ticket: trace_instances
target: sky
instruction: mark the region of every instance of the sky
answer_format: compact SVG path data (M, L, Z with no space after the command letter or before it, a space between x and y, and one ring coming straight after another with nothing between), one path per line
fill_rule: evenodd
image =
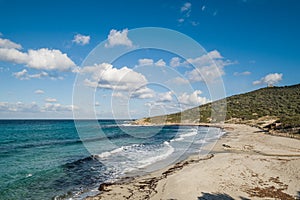
M186 1L172 0L82 1L53 0L49 1L27 0L0 0L0 119L9 119L36 118L40 119L59 118L138 118L176 112L213 101L224 97L247 92L271 85L278 86L298 84L300 71L299 40L300 30L300 2L296 0L193 0Z

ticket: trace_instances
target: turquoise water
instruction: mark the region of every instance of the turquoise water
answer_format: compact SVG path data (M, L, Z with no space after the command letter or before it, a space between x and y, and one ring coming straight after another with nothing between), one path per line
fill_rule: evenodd
M0 120L0 199L65 199L69 198L80 199L86 194L90 194L104 181L115 180L132 172L138 173L142 171L154 170L155 163L172 163L190 154L198 152L201 145L217 139L223 133L218 129L214 128L180 127L176 126L160 127L130 126L128 121L98 120L95 127L95 121L77 121L75 126L74 120ZM104 133L99 135L99 128ZM76 130L80 130L80 135Z

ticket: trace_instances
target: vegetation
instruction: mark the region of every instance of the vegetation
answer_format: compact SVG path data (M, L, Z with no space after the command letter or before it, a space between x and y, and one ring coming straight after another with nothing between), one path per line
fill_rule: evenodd
M243 94L233 96L197 107L178 113L171 114L166 116L160 116L143 119L143 122L158 123L201 123L226 121L232 123L242 123L254 125L264 128L285 132L300 133L300 84L297 85L281 87L269 87Z

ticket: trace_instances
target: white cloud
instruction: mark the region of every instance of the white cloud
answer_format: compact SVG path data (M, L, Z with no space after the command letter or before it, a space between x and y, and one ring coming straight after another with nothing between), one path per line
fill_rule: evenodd
M182 60L178 57L173 57L170 61L170 66L173 67L177 67L181 65L180 60Z
M185 20L185 19L189 18L191 14L191 10L192 4L188 2L184 3L182 7L181 6L180 11L182 15L183 16L179 19L178 20L179 23L183 23Z
M243 71L245 72L234 72L234 74L232 75L237 76L242 76L240 75L246 76L251 74L251 72L247 71Z
M199 90L195 90L194 92L190 94L184 93L178 97L178 101L182 104L186 106L196 106L204 104L210 101L205 97L200 97L199 95L203 93Z
M139 59L138 61L138 65L137 65L138 67L143 66L151 66L164 67L166 66L166 62L162 59L160 59L154 63L154 60L152 59L146 58L142 58L144 59Z
M203 12L206 8L206 6L204 4L201 9Z
M181 7L180 11L182 12L186 12L187 13L191 11L191 8L192 4L188 2L184 3L185 4Z
M182 18L178 19L179 24L180 23L182 23L186 20Z
M138 62L138 66L152 66L154 63L153 59L143 58L144 59L139 59Z
M73 37L75 38L71 41L73 42L80 45L84 45L89 44L90 38L91 37L87 35L87 36L79 34L77 34Z
M18 64L24 64L31 68L42 70L50 70L67 71L77 66L75 64L67 55L68 54L63 53L59 50L53 49L43 48L35 50L30 49L28 52L24 52L20 51L22 45L19 45L10 41L8 43L4 38L4 40L0 38L2 41L2 45L0 45L0 61L10 62Z
M283 74L282 73L278 74L280 73L272 73L274 74L269 74L259 80L253 82L253 85L259 85L264 84L273 85L281 81L282 79Z
M55 104L51 103L45 103L45 104L41 106L36 103L37 102L27 103L20 102L12 103L4 102L0 102L0 111L5 112L12 113L36 113L55 112L64 112L68 111L69 112L73 110L74 109L79 109L78 107L71 105L63 105L56 103Z
M155 96L155 92L151 89L146 87L143 87L139 88L131 93L131 95L130 95L132 98L145 99L153 98Z
M50 103L57 102L57 99L53 98L46 98L45 101Z
M173 92L169 91L167 92L158 94L158 101L161 102L171 102L173 99L172 94L173 96Z
M29 50L28 53L29 60L26 64L31 68L45 70L53 70L66 71L76 66L72 60L67 56L68 55L63 53L59 50L52 50L45 48L41 48L43 49L33 50Z
M28 54L26 53L24 53L16 49L6 48L0 48L0 61L10 62L18 64L25 64L29 61Z
M105 47L112 47L116 46L121 45L129 47L132 47L133 45L132 41L128 38L128 29L123 29L122 31L118 31L114 29L112 29L109 34L108 37L108 43L105 44Z
M73 109L77 109L79 108L73 105L62 105L58 103L45 103L45 105L40 108L40 111L43 112L57 112L72 111Z
M191 59L193 58L187 59L187 60L186 64L190 63L191 65L192 63L195 68L195 69L186 73L186 75L189 79L191 82L206 81L211 82L224 75L225 73L223 69L224 67L228 65L234 64L236 63L229 60L225 60L217 50L212 50L214 51L209 52L206 54L196 58Z
M181 77L176 77L172 79L167 81L167 83L179 85L189 84L189 81L188 80Z
M126 67L123 67L119 69L115 68L110 64L106 63L96 65L92 66L87 66L81 69L80 73L87 75L87 78L85 79L85 83L87 86L108 89L126 91L133 91L143 87L147 84L147 80L145 76Z
M36 78L40 79L42 78L49 77L53 80L59 79L63 79L63 77L55 76L56 75L51 75L48 73L43 71L39 73L35 74L29 74L27 70L25 69L21 70L23 71L16 72L12 74L15 78L22 80L28 80Z
M22 46L19 44L13 42L7 39L4 39L0 38L0 48L13 49L22 49Z
M0 110L4 112L37 112L39 111L39 107L35 102L29 103L31 104L26 104L22 102L12 103L4 102L0 102Z
M158 60L155 64L155 66L161 67L165 67L166 66L166 62L162 59Z
M124 94L121 92L113 92L112 95L112 97L123 98L125 98Z
M34 93L37 94L42 94L46 93L42 90L38 89L39 90L35 90Z
M24 80L28 80L28 76L27 78L28 74L28 71L25 69L24 69L21 71L13 73L13 77L14 75L17 79Z

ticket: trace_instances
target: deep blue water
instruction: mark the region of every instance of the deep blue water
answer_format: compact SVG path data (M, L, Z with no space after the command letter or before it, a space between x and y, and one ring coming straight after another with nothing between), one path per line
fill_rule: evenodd
M0 120L0 199L62 199L66 198L81 199L86 194L92 194L100 183L117 179L125 175L146 172L160 168L199 151L202 145L216 140L222 134L218 128L168 126L164 127L129 126L129 121L102 120L98 121L77 121L76 123L72 120Z

